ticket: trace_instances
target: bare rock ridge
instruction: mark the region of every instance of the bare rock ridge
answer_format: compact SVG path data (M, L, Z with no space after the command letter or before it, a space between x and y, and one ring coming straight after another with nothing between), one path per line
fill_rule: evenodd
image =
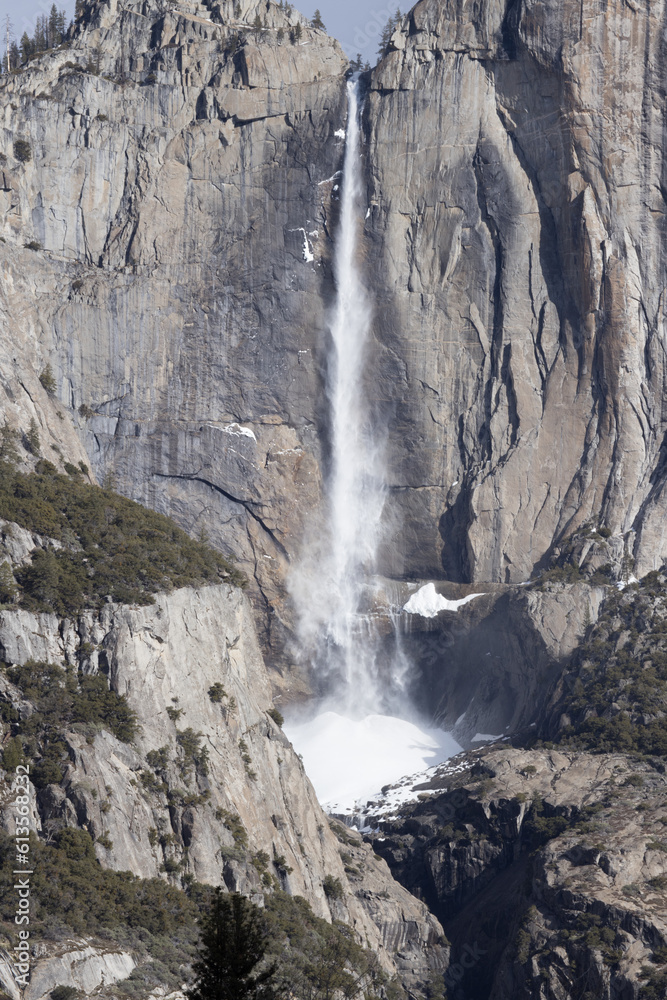
M176 591L144 609L108 604L99 614L87 613L75 621L17 611L0 611L0 655L7 664L45 662L75 665L88 674L102 670L137 715L141 733L133 747L103 729L93 739L74 728L65 734L69 762L61 784L50 783L37 791L34 824L47 840L64 826L86 829L96 842L97 857L105 867L149 878L188 874L200 882L220 884L260 900L269 885L306 898L318 915L350 924L360 940L377 953L384 967L410 985L426 981L430 968L446 968L447 951L439 924L423 904L392 879L385 865L357 835L345 835L346 855L355 860L348 873L341 857L341 844L322 811L299 758L270 714L271 694L247 598L238 590L226 585ZM64 980L48 978L64 973L57 946L47 948L33 975L30 1000L37 1000ZM104 978L104 964L89 943L71 942L70 952L88 948L93 982L74 982L88 993ZM206 768L183 758L184 733L208 751ZM18 693L3 676L2 697L26 711ZM13 834L13 809L9 800L0 813L3 829ZM121 979L132 970L131 955L115 956ZM5 988L17 996L15 983L0 961L0 974ZM333 897L326 892L327 879L338 880L344 891ZM208 692L216 683L223 693L214 701ZM85 956L67 959L86 967Z

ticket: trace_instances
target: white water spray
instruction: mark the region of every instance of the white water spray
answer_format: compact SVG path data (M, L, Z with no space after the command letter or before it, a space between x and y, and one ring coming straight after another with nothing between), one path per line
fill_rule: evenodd
M328 394L331 408L332 450L329 489L329 518L331 537L331 579L333 600L328 626L329 638L342 653L344 674L348 686L356 691L355 697L372 692L363 690L372 680L361 652L365 644L358 642L359 610L364 582L374 570L384 497L380 449L374 438L369 416L363 379L372 315L367 292L361 280L358 256L358 234L363 217L359 111L356 82L348 82L348 121L340 220L334 267L337 296L331 329L332 347L328 377Z
M386 606L381 616L386 630L392 622L395 642L383 642L377 627L378 616L374 609L376 563L386 488L382 438L370 417L366 374L371 335L372 309L362 278L358 236L363 226L364 214L358 91L356 82L348 82L348 117L342 193L334 265L336 298L329 327L331 339L327 372L327 397L330 419L330 459L326 487L326 515L290 583L299 618L301 640L316 673L328 677L329 691L316 718L287 726L287 733L302 753L321 800L346 806L413 770L440 762L460 749L446 734L424 729L405 719L410 713L403 691L410 669L401 647L398 617Z
M326 488L326 519L315 545L311 543L307 557L292 581L292 592L301 616L301 632L307 646L314 647L315 668L337 677L338 701L344 703L342 684L358 712L378 709L377 672L368 633L373 623L362 607L374 571L384 502L384 475L381 443L373 432L364 380L372 317L369 297L361 277L358 236L364 216L358 92L356 81L348 82L348 115L342 191L334 264L336 298L329 325L330 343L326 384L330 418L330 457Z

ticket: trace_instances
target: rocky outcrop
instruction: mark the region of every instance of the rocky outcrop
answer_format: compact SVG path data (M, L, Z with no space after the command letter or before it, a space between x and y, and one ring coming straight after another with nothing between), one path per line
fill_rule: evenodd
M54 948L49 957L40 957L34 963L28 987L24 990L15 980L12 960L13 956L6 952L0 952L0 980L4 989L13 1000L40 1000L47 997L56 986L68 986L87 995L93 993L98 987L115 983L128 978L135 966L132 956L127 952L103 950L92 947L85 941L69 943L66 951L64 947Z
M111 604L72 621L21 611L0 612L0 645L4 661L16 663L45 660L77 666L84 673L103 673L136 714L141 732L134 745L121 742L108 731L77 726L64 731L69 757L62 783L44 786L36 793L35 825L48 840L64 825L86 829L96 842L97 857L105 867L132 872L144 878L193 876L197 881L223 885L262 901L262 893L278 888L306 898L318 915L347 922L390 972L399 971L407 983L425 982L429 967L445 968L447 955L440 927L424 906L393 880L385 865L363 844L354 844L356 860L348 881L340 843L320 807L301 762L270 712L273 702L247 599L239 589L227 585L175 591L143 609ZM3 676L2 697L24 713L32 711ZM4 804L2 827L13 833L11 802ZM340 882L340 893L327 893L327 879Z
M395 640L392 629L399 630L401 652L411 666L408 682L411 698L427 717L435 718L442 729L452 733L461 746L471 747L479 737L491 739L542 723L554 686L563 673L563 665L596 619L608 588L581 582L571 585L548 580L528 588L486 584L483 588L437 583L436 593L454 605L429 616L404 610L387 621L386 660L390 659ZM400 609L416 591L413 583L385 588Z
M372 73L366 111L370 214L366 228L378 313L378 406L390 416L392 507L405 529L388 561L390 573L468 580L524 581L553 545L588 518L606 527L636 561L639 576L664 561L663 353L665 276L663 112L657 96L664 88L663 6L616 2L601 8L589 2L455 4L445 0L420 0L393 36L388 54Z
M665 783L663 769L615 755L596 756L551 750L530 751L493 747L451 760L436 771L432 779L414 788L420 800L400 807L401 815L392 817L390 804L366 819L378 830L371 838L375 850L387 859L394 874L414 892L427 899L452 938L452 963L445 977L451 996L495 1000L587 996L610 1000L639 997L642 982L664 983L667 931L665 900L666 870L664 832Z

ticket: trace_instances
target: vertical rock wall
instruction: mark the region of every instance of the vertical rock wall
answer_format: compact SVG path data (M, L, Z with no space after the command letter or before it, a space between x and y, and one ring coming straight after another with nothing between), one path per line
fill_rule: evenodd
M659 564L665 557L663 445L664 323L664 6L617 2L601 6L587 2L454 4L440 0L421 0L406 18L372 77L367 112L370 215L367 228L377 280L379 361L384 375L378 402L390 413L393 499L403 530L402 545L387 557L390 572L512 582L526 579L555 540L590 517L623 538L641 573Z

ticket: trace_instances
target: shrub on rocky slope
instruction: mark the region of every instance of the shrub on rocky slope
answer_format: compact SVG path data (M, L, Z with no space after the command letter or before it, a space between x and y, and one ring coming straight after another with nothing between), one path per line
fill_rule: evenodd
M79 470L67 475L59 474L51 463L41 460L32 473L18 472L15 463L5 458L0 464L0 517L30 531L59 542L61 547L35 548L30 563L15 570L20 605L34 611L51 611L61 615L73 615L86 608L97 608L109 597L119 603L140 604L152 603L154 593L197 584L227 582L243 585L243 577L221 554L203 542L194 540L168 518L113 492L87 483Z

